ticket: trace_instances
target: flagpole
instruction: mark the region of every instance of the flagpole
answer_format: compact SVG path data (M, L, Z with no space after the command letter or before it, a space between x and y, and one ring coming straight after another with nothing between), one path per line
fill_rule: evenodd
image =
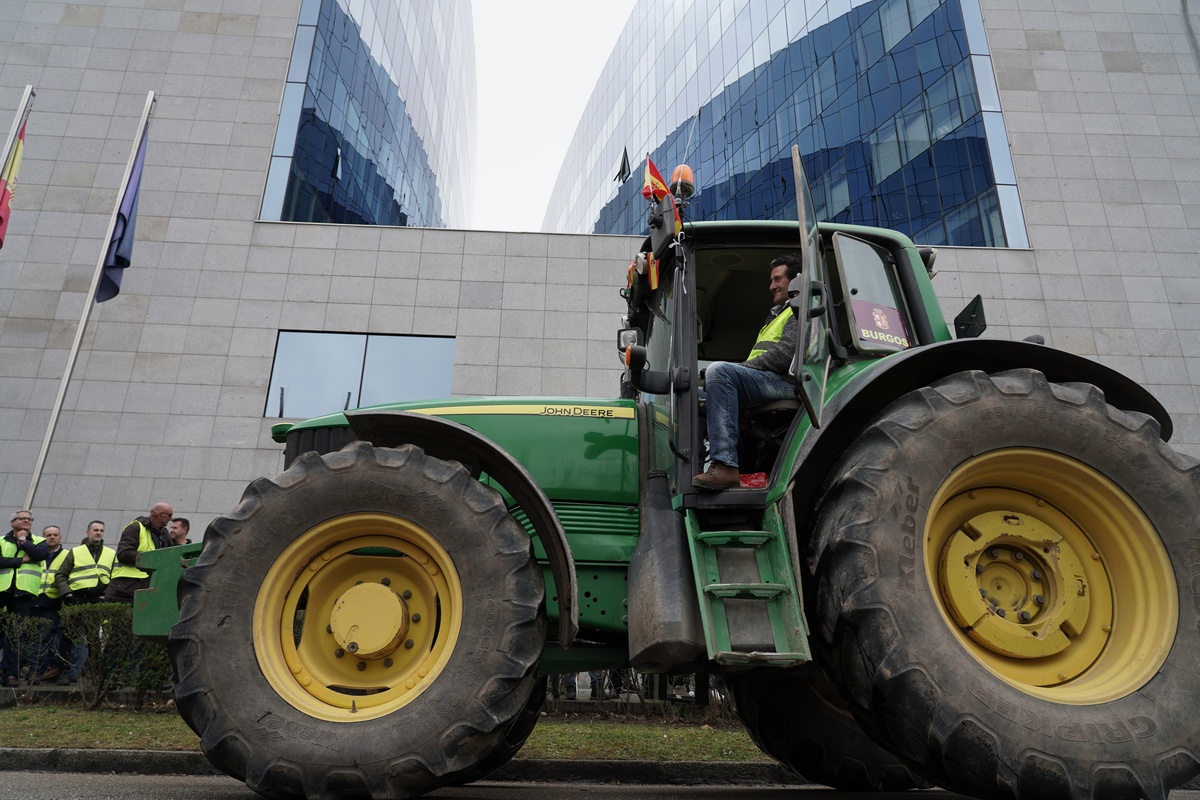
M28 116L31 109L32 101L36 96L33 86L27 85L24 92L11 128L8 134L3 148L0 152L0 173L7 166L21 128Z
M54 432L56 428L69 383L75 367L86 326L91 314L106 258L124 196L143 137L156 100L154 92L149 90L131 151L117 195L113 210L81 316L60 384L31 480L23 508L31 509Z

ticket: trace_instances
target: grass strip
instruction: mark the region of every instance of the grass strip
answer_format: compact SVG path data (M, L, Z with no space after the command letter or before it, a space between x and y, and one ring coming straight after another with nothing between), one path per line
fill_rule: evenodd
M544 715L517 758L619 760L732 762L767 761L740 726L694 720L667 720L626 716ZM41 703L0 710L0 747L191 751L199 751L198 738L173 710L141 711L114 709L86 710L76 706Z

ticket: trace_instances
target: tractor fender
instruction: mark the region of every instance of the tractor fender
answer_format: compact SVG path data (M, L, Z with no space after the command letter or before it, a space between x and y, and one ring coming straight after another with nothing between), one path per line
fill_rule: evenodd
M572 554L563 528L547 497L524 467L490 439L461 424L435 416L392 410L347 411L345 416L359 439L380 447L393 447L403 444L416 445L435 458L460 462L477 478L483 473L507 492L525 512L546 552L556 588L559 611L558 641L564 648L570 646L578 631L578 612L576 574Z
M791 479L796 509L811 509L820 492L828 470L851 442L883 408L901 396L955 373L977 370L991 374L1017 368L1030 368L1040 371L1053 383L1084 382L1102 389L1108 403L1119 409L1147 414L1159 422L1161 439L1168 441L1174 429L1166 408L1146 389L1128 377L1104 365L1065 351L1024 341L970 338L941 342L903 352L880 362L878 367L863 374L835 396L824 409L821 428L810 432L793 463Z

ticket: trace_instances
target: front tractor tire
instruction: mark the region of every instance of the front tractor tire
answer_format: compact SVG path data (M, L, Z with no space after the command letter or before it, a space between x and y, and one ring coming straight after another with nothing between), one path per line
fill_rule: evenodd
M434 459L412 446L384 450L359 441L336 453L303 455L280 477L252 482L235 511L208 526L202 556L180 581L180 620L170 633L169 648L180 679L175 693L180 713L196 733L210 762L268 797L331 797L406 798L457 781L500 747L538 685L537 670L544 641L543 582L526 532L510 517L499 494L475 480L460 464Z
M960 373L894 401L846 451L826 485L809 560L818 587L814 631L817 649L866 731L946 789L985 798L1161 799L1200 772L1200 604L1195 602L1200 484L1197 464L1163 444L1152 418L1115 409L1089 384L1050 384L1039 371L1017 370L1000 374Z

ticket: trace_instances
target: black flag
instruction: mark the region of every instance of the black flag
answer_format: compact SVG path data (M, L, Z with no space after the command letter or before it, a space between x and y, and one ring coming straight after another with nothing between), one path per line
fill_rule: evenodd
M618 171L613 180L623 184L631 175L630 163L628 157L627 148L624 148L620 165Z

